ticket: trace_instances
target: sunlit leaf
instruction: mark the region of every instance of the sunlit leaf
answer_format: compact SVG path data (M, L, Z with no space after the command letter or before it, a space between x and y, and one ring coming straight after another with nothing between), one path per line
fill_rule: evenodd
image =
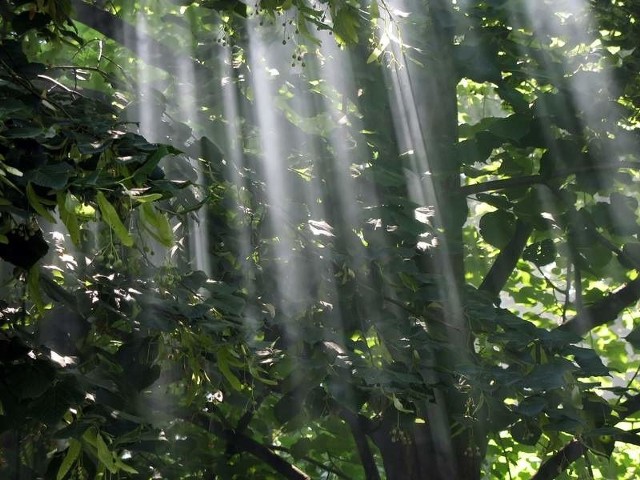
M96 445L98 460L112 473L116 473L118 469L112 453L109 449L100 433L97 433L96 438Z
M102 217L105 221L112 229L123 244L129 247L133 246L133 239L119 217L113 205L109 202L101 191L97 191L96 198Z
M233 389L238 390L238 391L242 389L242 384L238 378L231 370L229 366L229 355L227 351L222 349L216 353L217 364L218 368L225 378L229 383Z
M82 445L79 441L75 439L71 439L69 442L69 446L66 454L59 468L56 476L56 480L60 480L64 479L67 474L71 469L79 457L81 450Z
M144 202L140 207L140 218L144 227L152 236L155 239L163 245L169 247L173 245L173 232L170 224L166 216L157 210L153 204Z
M65 195L61 192L57 193L58 212L60 219L66 227L69 233L71 239L74 245L80 245L80 229L77 215L75 213L75 208L74 203L78 203L77 200L73 201L73 195L69 192Z

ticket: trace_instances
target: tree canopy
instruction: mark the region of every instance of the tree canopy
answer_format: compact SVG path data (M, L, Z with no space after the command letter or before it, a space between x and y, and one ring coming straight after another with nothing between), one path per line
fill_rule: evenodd
M19 479L312 479L638 478L640 461L638 418L640 258L639 192L640 51L636 48L640 7L637 1L416 0L98 1L69 0L1 1L0 8L0 476Z

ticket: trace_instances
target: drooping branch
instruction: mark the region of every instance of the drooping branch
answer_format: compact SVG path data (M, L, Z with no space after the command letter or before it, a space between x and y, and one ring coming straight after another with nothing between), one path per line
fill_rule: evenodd
M181 69L184 69L184 64L178 60L184 56L167 45L154 39L141 28L131 24L105 10L93 5L86 3L81 0L71 0L72 7L74 12L73 19L97 31L107 37L117 42L131 51L142 60L148 64L163 70L172 75L179 75ZM207 73L207 69L202 65L189 58L189 66L200 73Z
M497 297L515 268L518 260L521 256L533 228L530 224L518 219L513 237L506 247L502 249L496 258L491 268L485 277L479 288L488 293L493 297Z
M573 440L565 446L548 460L544 462L536 474L532 478L532 480L551 480L558 477L564 470L587 451L587 447L581 442L577 440Z
M609 323L615 320L622 310L628 307L640 299L640 277L639 277L597 302L583 309L583 312L577 315L562 325L558 327L559 330L574 333L580 336L584 335L595 327Z

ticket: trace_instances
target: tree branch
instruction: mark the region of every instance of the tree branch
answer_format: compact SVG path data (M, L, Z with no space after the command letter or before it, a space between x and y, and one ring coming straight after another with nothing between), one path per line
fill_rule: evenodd
M479 289L488 293L493 297L497 297L507 281L516 266L518 259L520 258L533 229L533 226L519 219L518 219L513 237L506 247L502 249L496 258L491 268L480 285Z
M365 474L365 480L380 480L380 476L378 470L375 460L367 439L366 431L368 427L366 424L366 419L343 407L338 406L340 415L347 423L350 427L362 464Z
M574 440L565 446L542 465L538 471L532 478L532 480L551 480L556 478L571 464L587 451L587 447L583 443L578 440ZM621 407L625 407L625 412L620 412L618 421L621 421L639 410L640 410L640 394L628 399ZM628 432L619 432L613 437L617 441L640 445L640 438L635 434Z
M337 477L345 480L349 480L349 477L339 470L333 467L323 464L323 463L308 456L300 457L308 462L325 471L337 476ZM291 449L286 447L272 445L268 447L273 450L280 451L284 451L291 454Z
M628 432L617 432L613 437L614 441L629 444L640 446L640 437L636 433Z
M616 170L621 168L640 169L640 162L632 161L619 161L610 163L563 169L556 172L552 175L548 175L544 176L539 174L501 179L461 186L460 189L463 195L468 195L511 188L524 187L547 182L553 179L565 178L572 174L611 170Z
M528 175L530 176L515 177L495 180L468 185L461 186L460 189L463 195L468 195L511 188L530 186L538 183L542 183L547 179L540 175Z
M310 480L311 477L275 453L267 447L259 443L250 437L227 428L220 422L215 421L211 417L204 414L199 414L194 418L182 418L185 420L193 423L221 438L238 450L252 454L281 475L283 479L294 480Z
M634 303L640 299L640 277L639 277L597 302L585 308L581 314L577 315L562 325L558 327L559 330L574 333L580 336L584 335L595 327L606 324L615 320L621 311Z
M565 446L548 460L544 462L536 474L532 478L532 480L551 480L556 478L571 464L575 461L587 451L587 447L581 442L577 440L574 440Z
M618 421L622 421L627 418L631 416L640 410L640 394L637 394L631 397L630 397L616 408L618 412Z
M565 446L542 465L531 480L551 480L558 477L567 467L587 451L587 447L578 440L574 440ZM640 393L630 398L620 406L625 410L619 413L618 421L621 421L637 412L640 408ZM640 443L640 438L635 434L628 432L620 432L613 437L617 441L639 445Z

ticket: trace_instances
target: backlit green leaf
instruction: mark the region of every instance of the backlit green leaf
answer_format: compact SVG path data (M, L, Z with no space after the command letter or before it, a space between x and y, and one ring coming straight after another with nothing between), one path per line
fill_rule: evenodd
M78 440L72 439L69 442L69 446L67 450L67 453L60 466L56 476L56 480L60 480L64 479L67 474L73 466L79 457L81 450L81 444Z
M101 191L97 191L96 198L103 220L109 225L116 235L124 245L129 247L133 246L133 239L119 217L113 205L109 202Z

